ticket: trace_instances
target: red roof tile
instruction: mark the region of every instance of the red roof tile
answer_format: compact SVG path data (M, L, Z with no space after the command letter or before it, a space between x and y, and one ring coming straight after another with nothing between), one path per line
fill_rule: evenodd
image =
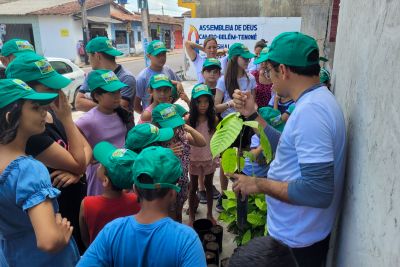
M30 13L28 14L39 15L70 15L75 14L80 12L81 8L77 0L67 3L63 4L43 9ZM95 7L107 4L110 4L114 1L110 0L86 0L87 5L87 9L91 9Z

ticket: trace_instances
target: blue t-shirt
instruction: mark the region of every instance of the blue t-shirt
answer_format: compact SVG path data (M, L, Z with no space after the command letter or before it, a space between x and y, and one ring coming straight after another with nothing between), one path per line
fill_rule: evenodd
M261 153L257 159L257 160L265 162L263 163L265 164L260 164L257 162L251 162L250 159L246 158L245 161L245 165L243 170L241 171L245 174L249 176L262 177L268 178L267 177L269 167L266 163L263 154ZM254 149L260 146L260 137L256 134L254 134L251 138L251 144L249 148Z
M47 199L51 199L55 212L59 211L56 198L61 192L57 189L52 187L50 177L47 168L40 162L29 156L20 156L9 164L6 168L0 175L0 247L9 265L14 266L74 266L77 262L79 258L79 252L72 237L69 244L60 251L56 253L47 253L37 248L37 242L33 227L27 212L31 208L42 203Z
M150 95L149 90L148 90L151 77L157 74L164 74L169 77L170 80L178 81L182 80L176 75L174 71L167 66L164 66L161 72L158 72L153 70L149 67L146 68L141 71L138 76L136 82L136 96L141 99L142 107L143 109L147 108L150 104Z
M346 134L344 117L340 107L332 93L324 86L318 85L297 100L296 107L287 122L280 138L275 157L268 172L268 179L284 182L288 182L301 178L300 164L334 163L334 193L333 200L329 207L325 209L294 205L286 203L274 198L267 196L267 219L268 231L271 236L291 247L306 247L324 239L331 232L341 197L344 175Z
M108 223L98 235L82 257L77 266L83 267L84 266L109 266L122 267L129 266L164 267L185 266L190 267L194 266L198 267L202 267L206 266L205 254L197 234L193 229L185 225L178 223L167 217L150 224L139 224L133 215L128 217L120 218Z
M136 80L132 73L126 69L121 65L118 65L117 69L114 72L120 81L128 85L128 86L121 89L121 98L129 102L129 106L131 110L133 106L133 101L136 94ZM88 76L87 75L82 85L78 91L84 94L85 94L87 98L90 98L90 92L89 87L87 81Z
M292 112L294 108L295 102L292 100L290 100L286 102L281 102L281 100L279 100L278 105L278 109L281 113L282 114L287 113L290 115ZM276 94L273 94L268 104L268 106L274 108L274 103Z

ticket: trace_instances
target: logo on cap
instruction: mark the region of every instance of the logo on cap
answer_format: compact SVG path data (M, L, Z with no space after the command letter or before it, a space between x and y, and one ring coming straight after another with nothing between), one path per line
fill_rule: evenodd
M160 111L160 114L163 119L167 119L176 115L177 114L174 106L170 106L172 107L165 108L165 109Z
M166 75L162 74L161 74L159 75L158 75L154 77L154 81L157 82L163 80L165 81L169 81L169 79Z
M112 41L110 40L106 40L106 44L108 48L113 48L112 43Z
M279 115L275 117L269 119L271 125L274 126L280 125L282 123L281 119L281 115Z
M41 73L42 74L44 75L54 71L53 67L50 64L47 60L43 59L38 61L37 61L34 63L39 69Z
M20 41L16 41L15 43L19 51L28 50L34 51L34 49L32 45L27 41L26 41L18 40Z
M156 49L165 48L164 43L162 42L157 42L153 44L153 49L156 50Z
M13 79L13 82L16 84L20 86L25 90L31 90L33 89L26 84L26 83L21 80L17 79Z
M159 133L159 128L151 124L150 125L150 131L153 135L154 134L158 135Z
M264 54L268 53L269 49L268 47L264 47L261 52L263 54Z
M202 91L207 91L207 92L209 91L207 86L203 84L200 85L194 89L195 93Z
M112 159L119 158L123 157L125 154L127 150L128 149L122 148L121 149L117 149L112 153L111 157Z
M101 76L106 83L109 83L113 81L118 81L118 79L114 72L110 71L110 72L105 73L101 75Z
M219 62L219 60L214 58L210 58L209 60L208 58L209 62L216 63L218 64Z

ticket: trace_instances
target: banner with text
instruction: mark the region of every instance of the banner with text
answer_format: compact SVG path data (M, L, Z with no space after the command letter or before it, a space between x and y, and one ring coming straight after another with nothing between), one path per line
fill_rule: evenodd
M269 44L272 42L273 38L283 32L292 31L300 31L301 25L301 17L228 17L224 18L185 18L184 25L184 40L188 40L196 43L202 45L205 39L210 36L214 36L217 40L219 49L229 48L230 45L237 42L243 43L253 52L255 43L262 39L266 40ZM196 72L193 64L185 52L185 69L187 78L197 80ZM201 50L200 55L205 55Z

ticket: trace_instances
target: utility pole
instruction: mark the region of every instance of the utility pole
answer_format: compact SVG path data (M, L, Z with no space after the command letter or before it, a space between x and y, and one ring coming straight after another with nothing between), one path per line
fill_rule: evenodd
M149 34L149 28L150 24L149 19L150 18L148 6L148 1L146 0L138 0L138 6L141 10L142 27L143 45L144 55L146 67L150 66L150 61L148 57L146 52L148 44L151 42L151 37Z
M86 5L86 0L78 0L78 1L81 6L81 14L82 24L83 40L85 55L85 64L88 65L89 63L88 56L86 50L87 49L85 49L89 39L90 39L89 34L89 30L87 18Z
M164 9L162 5L162 15L164 15Z

